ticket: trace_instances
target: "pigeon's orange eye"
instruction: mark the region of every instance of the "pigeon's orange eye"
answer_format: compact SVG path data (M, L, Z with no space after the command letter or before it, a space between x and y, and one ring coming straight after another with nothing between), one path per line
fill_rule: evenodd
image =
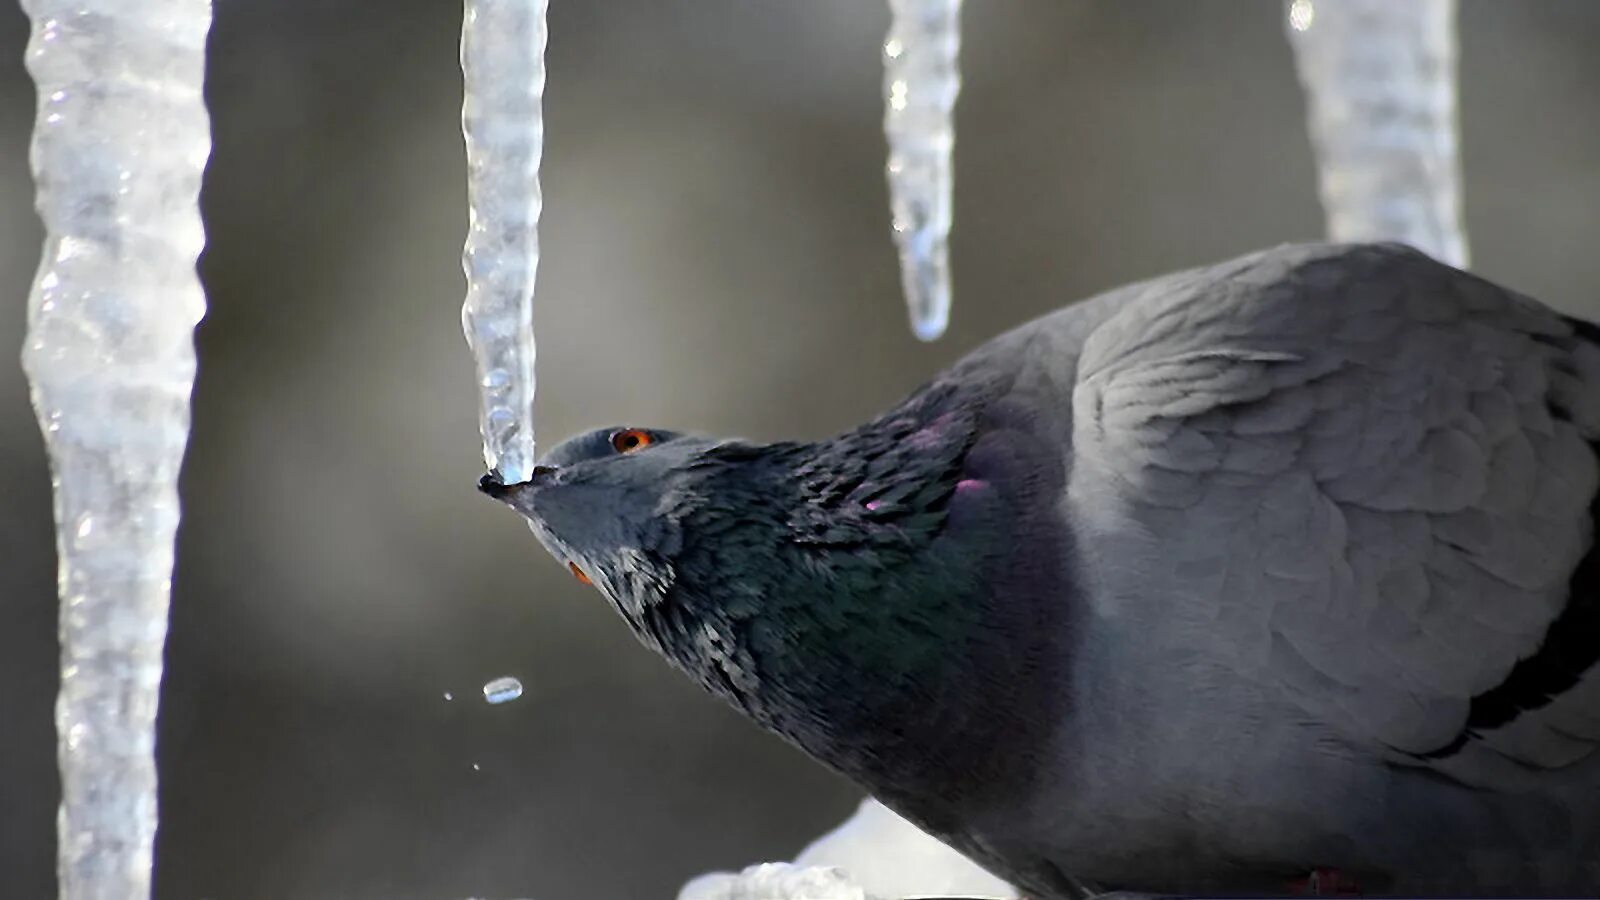
M641 449L654 442L654 437L647 431L640 429L625 429L614 433L611 437L611 444L618 453L626 453Z

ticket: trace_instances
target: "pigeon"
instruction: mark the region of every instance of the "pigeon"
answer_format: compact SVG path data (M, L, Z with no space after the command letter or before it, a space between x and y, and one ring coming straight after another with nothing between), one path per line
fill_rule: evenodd
M485 476L479 487L526 517L546 550L605 597L639 639L713 694L856 783L892 809L1037 900L1085 897L1097 892L1281 894L1293 886L1319 893L1590 896L1600 890L1600 563L1593 546L1600 468L1600 329L1399 244L1289 245L1121 288L1071 305L990 341L874 420L825 441L752 443L631 425L592 431L554 447L522 484Z

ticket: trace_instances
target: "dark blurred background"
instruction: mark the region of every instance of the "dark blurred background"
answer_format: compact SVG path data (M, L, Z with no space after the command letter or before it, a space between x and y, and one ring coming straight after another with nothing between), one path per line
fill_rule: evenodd
M198 334L200 361L160 734L162 786L157 891L160 898L662 898L695 873L787 856L850 812L856 791L707 698L637 645L602 602L545 555L518 519L472 490L480 468L471 362L458 325L465 212L457 58L460 4L442 0L218 0L208 87L216 140L204 199L211 243L201 266L212 308ZM943 342L920 346L904 325L882 173L879 45L888 21L884 4L851 0L555 0L552 8L539 329L539 426L545 445L586 426L629 421L767 438L821 436L860 421L998 330L1105 287L1321 231L1301 102L1275 0L972 0L966 11L958 130L954 324ZM1479 271L1571 311L1600 314L1600 3L1466 1L1461 8L1466 210ZM0 583L0 898L53 897L55 605L48 473L16 355L40 239L25 156L35 97L20 62L28 23L13 4L0 3ZM520 676L528 693L508 706L486 706L479 686L502 673Z

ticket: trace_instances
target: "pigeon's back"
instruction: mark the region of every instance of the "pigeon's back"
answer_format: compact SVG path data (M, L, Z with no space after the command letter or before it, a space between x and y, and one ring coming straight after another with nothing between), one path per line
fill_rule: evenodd
M1125 288L1028 325L979 350L954 373L1004 367L1016 376L1012 395L1060 425L1067 489L1054 503L1072 535L1073 593L1081 610L1060 701L1058 735L1039 802L1004 825L983 824L975 841L992 855L1119 890L1273 889L1314 867L1360 874L1369 890L1431 892L1600 890L1600 555L1592 552L1600 423L1600 332L1527 298L1398 245L1291 246Z

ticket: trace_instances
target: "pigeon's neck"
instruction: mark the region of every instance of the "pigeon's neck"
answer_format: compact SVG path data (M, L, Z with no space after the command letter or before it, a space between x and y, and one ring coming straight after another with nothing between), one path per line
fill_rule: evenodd
M1027 431L997 420L985 397L934 390L871 424L827 443L734 449L722 468L711 467L708 495L725 504L691 513L705 518L685 532L698 537L678 558L675 586L655 612L654 630L665 652L718 695L885 798L980 795L1001 764L1052 723L1037 712L1048 704L1066 654L1057 644L1069 630L1061 625L1066 550L1046 497L1059 496L1060 466ZM728 504L746 512L732 519Z

